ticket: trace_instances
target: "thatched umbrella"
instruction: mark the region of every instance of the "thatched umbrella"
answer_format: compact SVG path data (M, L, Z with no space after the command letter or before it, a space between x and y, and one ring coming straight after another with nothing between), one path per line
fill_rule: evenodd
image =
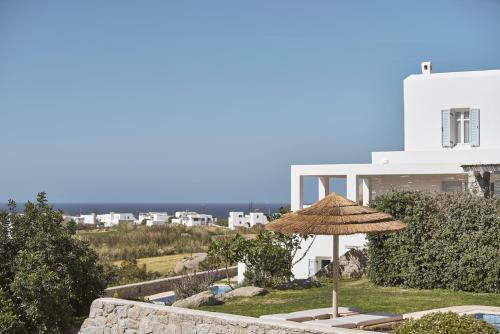
M266 229L276 232L306 235L333 235L333 257L332 261L333 283L333 292L332 296L333 316L338 317L338 296L339 246L339 235L347 235L359 233L380 233L397 231L402 229L406 226L403 222L394 220L390 214L379 212L372 208L360 206L353 202L335 193L332 193L327 196L310 207L295 212L289 213L278 219L266 225Z

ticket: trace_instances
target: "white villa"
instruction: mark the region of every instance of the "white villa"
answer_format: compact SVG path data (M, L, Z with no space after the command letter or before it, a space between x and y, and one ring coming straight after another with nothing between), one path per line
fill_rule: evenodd
M136 219L132 213L119 213L111 212L108 214L102 214L96 215L96 218L98 222L102 224L106 227L110 227L116 225L117 225L121 222L126 222L133 223L137 220Z
M172 216L169 216L167 212L150 212L146 213L139 213L138 219L136 223L141 224L144 220L146 224L148 226L159 225L168 223L168 222L171 217Z
M268 222L266 215L261 212L250 212L247 216L242 212L229 212L228 223L228 227L233 230L237 227L248 228L252 227L258 224L267 224Z
M88 214L77 216L63 215L64 222L68 222L72 220L74 221L78 224L95 225L97 222L96 215L97 214L93 213L92 214Z
M318 181L318 200L329 194L329 178L342 178L346 180L346 192L349 199L367 206L370 200L392 188L409 188L430 191L454 192L459 191L470 191L475 193L500 195L500 132L498 128L500 124L500 70L445 73L432 73L432 64L424 61L421 74L411 75L404 80L404 151L390 152L372 152L372 163L357 164L291 165L291 207L293 211L303 208L303 177L315 177ZM331 260L332 236L318 236L312 241L307 239L302 246L302 252L311 246L306 256L294 266L293 271L296 278L305 278L315 273ZM363 246L365 242L365 235L340 236L340 254L345 253L350 247ZM296 255L298 260L304 253Z
M215 223L217 219L214 219L212 215L202 214L195 212L185 211L175 213L175 218L172 219L172 223L182 224L188 226L210 225Z

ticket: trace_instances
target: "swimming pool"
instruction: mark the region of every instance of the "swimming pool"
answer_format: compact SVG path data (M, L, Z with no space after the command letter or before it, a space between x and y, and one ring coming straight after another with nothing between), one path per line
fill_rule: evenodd
M172 294L162 295L161 296L155 295L153 298L149 298L150 301L159 304L169 305L173 304L176 300L176 297L174 293L170 293ZM231 286L221 284L219 285L214 285L210 287L210 291L216 296L220 296L232 290Z
M500 314L493 314L479 313L474 314L474 315L476 319L483 320L493 325L500 331Z
M219 296L232 290L232 289L230 286L226 285L215 285L210 287L211 292L216 296Z

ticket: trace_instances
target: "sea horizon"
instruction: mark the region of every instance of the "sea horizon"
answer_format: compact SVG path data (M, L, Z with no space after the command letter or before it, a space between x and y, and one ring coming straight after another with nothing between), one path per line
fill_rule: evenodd
M170 215L174 215L175 212L188 210L211 215L219 219L226 219L229 212L234 211L242 212L246 213L257 210L266 214L277 212L280 207L289 206L289 203L262 203L256 202L236 203L218 202L220 203L188 202L172 202L168 203L156 202L84 202L57 202L55 203L50 203L56 210L62 210L64 214L76 216L82 214L88 214L92 213L101 214L112 212L118 212L131 213L137 217L140 212L166 212ZM22 213L26 202L17 202L17 210ZM0 209L7 209L7 203L0 203Z

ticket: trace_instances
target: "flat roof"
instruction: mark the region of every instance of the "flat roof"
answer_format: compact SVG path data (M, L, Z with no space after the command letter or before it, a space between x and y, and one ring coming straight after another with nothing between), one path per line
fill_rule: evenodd
M454 78L471 77L477 77L500 76L500 69L495 69L493 70L466 71L458 72L434 72L430 74L421 74L423 73L415 74L411 74L403 80L418 80L439 79Z

